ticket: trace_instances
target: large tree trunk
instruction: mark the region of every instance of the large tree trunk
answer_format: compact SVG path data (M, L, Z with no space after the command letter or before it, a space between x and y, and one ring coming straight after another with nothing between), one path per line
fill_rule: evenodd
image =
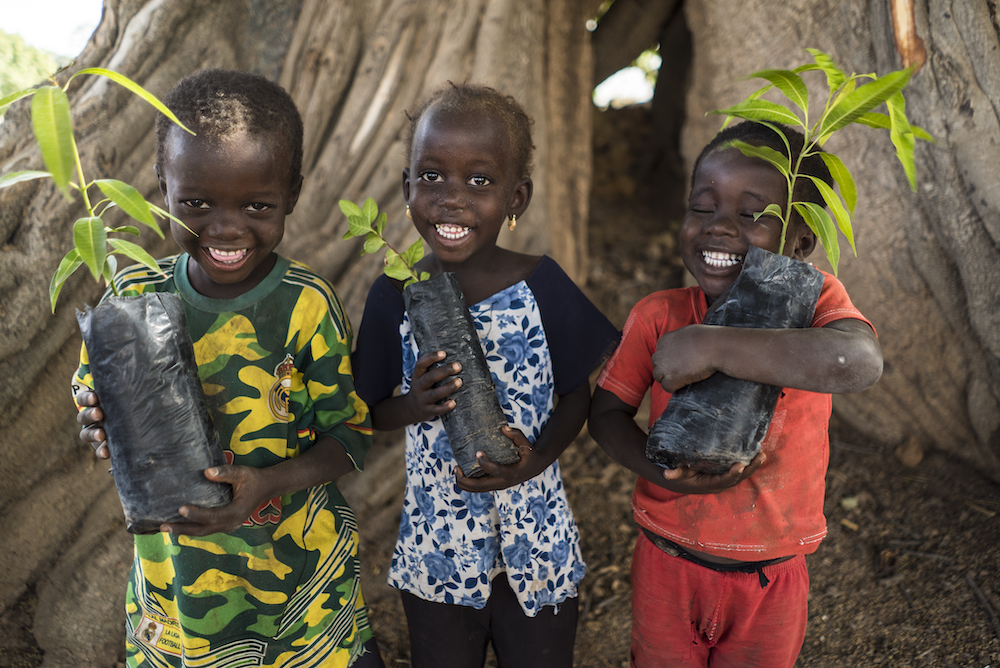
M970 461L1000 481L1000 208L1000 130L996 100L1000 99L1000 54L993 0L927 0L916 3L915 22L928 54L926 66L916 74L906 92L908 116L937 138L937 143L917 146L918 193L911 193L886 132L853 125L826 146L843 158L860 188L855 221L859 257L842 260L840 274L857 306L875 323L885 353L885 373L877 385L861 394L835 397L836 415L860 431L890 445L912 436ZM685 3L687 18L695 43L683 146L688 165L720 125L721 118L703 113L736 103L762 83L744 80L750 72L768 67L791 67L811 60L804 47L814 47L831 54L847 71L886 73L904 66L896 49L889 0L797 0L778 4L764 0L703 0Z
M295 97L305 121L304 189L279 251L309 264L336 283L353 322L359 322L367 288L381 269L380 261L359 258L360 245L340 240L347 226L336 205L337 199L374 197L389 215L388 235L402 244L416 236L404 215L400 188L404 154L400 139L409 110L446 81L482 81L516 97L535 120L535 200L514 234L503 232L502 241L511 247L552 254L571 275L581 277L585 271L587 202L590 174L590 103L592 68L586 24L588 0L243 0L106 0L103 20L73 69L99 65L118 71L160 96L182 75L209 66L253 70L280 82ZM0 192L0 359L2 430L0 437L0 501L7 509L0 525L8 558L0 572L0 627L6 649L45 653L46 665L113 665L122 648L122 609L130 552L110 478L79 443L67 385L81 345L72 307L97 300L100 288L81 275L67 284L55 316L49 314L47 288L50 276L69 245L69 230L83 207L65 203L49 183L35 180ZM104 79L80 77L69 92L86 176L117 177L135 186L154 202L158 197L153 169L153 109ZM26 103L12 107L0 131L0 160L4 171L42 168L30 131ZM144 233L144 244L157 257L176 251L173 242Z

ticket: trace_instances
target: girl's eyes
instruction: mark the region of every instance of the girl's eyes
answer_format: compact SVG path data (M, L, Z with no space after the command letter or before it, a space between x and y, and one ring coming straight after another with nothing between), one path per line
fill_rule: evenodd
M191 208L200 209L205 209L209 208L207 203L203 200L197 199L188 199L181 202L184 205Z
M262 212L270 210L272 207L271 205L259 202L255 202L247 206L246 208L252 211L257 212Z
M476 175L468 178L466 182L467 184L480 187L484 187L492 184L494 182L488 177L480 175ZM444 176L440 173L432 171L425 171L420 174L419 178L424 181L432 183L439 183L444 181Z

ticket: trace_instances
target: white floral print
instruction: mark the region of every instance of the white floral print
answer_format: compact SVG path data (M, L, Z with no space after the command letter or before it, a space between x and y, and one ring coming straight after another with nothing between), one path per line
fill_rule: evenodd
M577 594L577 586L585 572L577 527L565 494L557 461L537 477L508 489L486 493L472 493L461 490L454 482L455 462L440 418L406 427L406 490L398 538L389 574L389 584L427 600L483 608L489 596L491 579L504 572L526 615L533 618L544 605L555 605ZM511 425L521 430L532 443L538 438L554 408L554 376L548 344L536 298L523 280L470 308L496 388L498 399ZM417 353L406 315L399 330L403 347L403 392L408 391Z

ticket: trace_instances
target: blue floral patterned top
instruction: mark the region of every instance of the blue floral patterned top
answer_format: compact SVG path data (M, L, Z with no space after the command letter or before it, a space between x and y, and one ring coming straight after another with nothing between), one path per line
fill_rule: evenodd
M577 596L577 586L585 572L576 522L566 497L558 461L536 477L508 489L482 493L462 491L455 483L455 463L442 421L438 418L406 427L406 488L400 528L388 578L391 585L427 600L483 608L488 600L492 578L505 574L526 615L533 617L545 605L557 606L567 598ZM532 276L469 308L495 383L498 399L510 423L534 443L555 407L555 395L570 392L601 362L605 352L617 342L617 332L551 259L545 258ZM541 300L532 288L540 271L554 280L540 280L542 293L557 287L560 316L550 323L555 330L573 331L568 336L589 341L582 350L578 341L565 345L582 354L577 371L561 387L554 360L552 331L547 330ZM373 285L359 334L357 373L361 398L375 402L390 395L393 387L376 392L364 379L367 357L375 351L366 347L365 332L371 310L384 303L391 293L379 294ZM401 346L402 393L407 391L418 353L405 312L396 332ZM571 301L580 301L575 326L565 319L567 293Z

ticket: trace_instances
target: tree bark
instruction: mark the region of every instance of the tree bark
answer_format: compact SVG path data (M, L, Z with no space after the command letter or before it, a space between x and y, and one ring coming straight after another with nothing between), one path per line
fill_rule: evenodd
M388 237L403 245L417 236L403 214L401 182L405 112L447 81L482 81L516 97L534 119L535 197L515 233L502 232L502 243L516 249L550 253L574 278L585 276L590 150L590 95L593 68L585 22L594 2L583 0L248 0L221 3L207 0L106 0L102 21L72 69L99 66L118 71L161 96L183 75L208 66L256 71L282 84L299 104L305 124L304 189L278 252L305 262L336 283L353 323L359 323L368 287L381 270L381 262L360 258L360 244L341 240L347 226L336 200L374 197L389 215ZM18 555L0 573L0 624L28 626L48 665L113 665L123 646L121 613L130 558L111 479L79 440L67 384L77 364L80 341L72 306L96 302L101 289L81 274L67 283L54 316L49 313L47 286L57 264L70 247L69 232L83 206L65 202L48 182L33 181L0 191L0 362L0 400L5 427L0 438L0 499L8 509L0 523L9 554ZM135 185L151 202L159 199L153 167L153 109L116 85L99 78L80 77L68 91L86 177L114 177ZM0 130L0 170L42 169L30 131L28 104L14 104ZM142 244L156 257L177 251L174 243L143 232Z
M912 194L886 133L855 125L831 139L826 147L843 158L860 188L855 227L859 258L843 247L840 274L856 305L872 320L880 336L886 363L882 380L864 393L834 397L835 415L859 431L892 446L911 436L968 460L996 480L1000 480L1000 307L1000 204L1000 130L996 100L1000 99L1000 55L994 2L929 0L917 3L914 24L928 51L928 61L906 90L908 116L938 139L934 144L917 143L918 189ZM744 78L757 69L795 66L811 60L804 47L815 47L832 55L846 71L886 73L904 66L896 49L889 0L794 0L782 4L759 0L708 0L684 3L694 42L694 59L682 147L689 166L720 125L721 117L704 117L705 112L734 104L763 84ZM810 258L821 265L821 251Z

